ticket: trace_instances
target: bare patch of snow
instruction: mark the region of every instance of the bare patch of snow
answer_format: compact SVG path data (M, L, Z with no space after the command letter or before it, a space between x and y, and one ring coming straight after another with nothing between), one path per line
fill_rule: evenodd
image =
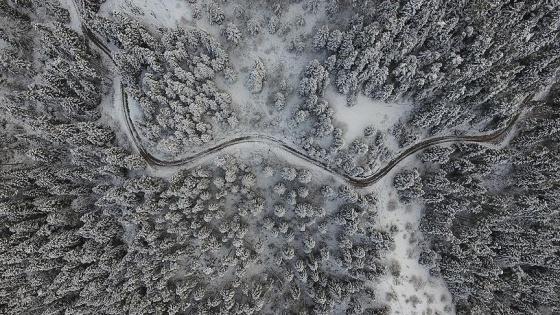
M116 139L118 145L128 148L134 147L133 144L133 137L126 132L126 123L125 114L122 108L122 98L120 97L121 79L119 76L115 76L112 82L112 86L106 87L109 91L103 91L101 101L99 108L101 115L98 122L106 126L108 126L115 131Z
M0 49L5 49L11 46L10 45L10 44L4 40L2 39L0 39Z
M61 2L62 6L69 10L68 11L70 15L70 27L74 30L79 33L81 33L81 20L76 5L73 0L61 0Z
M389 174L372 189L377 192L379 200L378 217L378 229L390 230L392 225L396 231L393 235L394 239L394 248L388 252L385 258L389 271L379 280L377 288L379 303L390 303L392 314L404 315L413 314L455 314L451 296L443 280L430 276L428 268L419 264L418 260L420 252L419 244L422 240L422 235L418 228L418 225L422 211L422 205L416 203L404 205L399 201L397 193L391 184L393 174Z
M414 107L411 102L396 103L387 103L369 98L358 93L356 105L352 106L347 105L346 95L341 94L336 91L335 87L331 83L325 92L325 99L332 105L336 112L335 119L346 127L345 140L348 143L356 139L363 137L365 128L371 126L380 131L387 132L397 123L399 119L408 116Z

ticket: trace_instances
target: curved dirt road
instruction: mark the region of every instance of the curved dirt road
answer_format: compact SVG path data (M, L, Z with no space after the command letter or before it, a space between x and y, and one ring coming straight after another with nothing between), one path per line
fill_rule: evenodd
M127 95L124 90L124 86L121 83L121 90L122 108L126 122L126 128L131 136L138 151L148 164L155 166L169 167L170 166L185 166L205 157L215 154L226 148L247 143L257 143L273 147L279 148L289 153L318 167L331 174L342 179L354 187L366 187L375 183L385 176L396 166L407 157L417 152L433 145L454 142L465 142L480 143L491 142L497 140L509 132L513 127L520 117L520 113L513 116L505 127L492 133L477 135L453 136L443 136L427 139L409 147L400 153L382 168L370 176L364 177L354 177L346 174L332 167L326 163L311 157L281 140L270 136L258 134L250 134L223 141L210 148L187 157L175 160L162 160L149 153L142 144L138 133L130 116L130 112L127 99ZM112 60L111 50L88 28L82 23L82 32ZM525 97L524 103L528 102L532 97L532 95Z
M364 177L354 177L346 174L332 167L326 163L311 157L282 141L271 136L256 134L250 134L223 141L210 148L187 157L175 160L162 160L149 153L142 145L136 129L130 117L126 94L121 85L121 93L124 115L126 119L127 128L132 137L139 152L150 165L159 166L182 166L190 164L199 159L207 157L229 147L247 143L257 143L274 147L280 148L287 152L316 166L333 175L341 178L353 186L358 187L367 187L377 182L386 175L403 160L409 156L419 151L434 145L452 142L463 142L480 143L491 142L499 139L508 133L513 127L520 117L520 113L513 116L505 127L489 134L477 135L453 136L443 136L427 139L409 147L401 152L383 167L370 176Z

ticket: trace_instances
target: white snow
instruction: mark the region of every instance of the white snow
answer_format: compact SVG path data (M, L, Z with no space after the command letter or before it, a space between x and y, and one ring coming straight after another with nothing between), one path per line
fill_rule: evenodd
M412 111L412 103L408 102L398 103L384 103L359 94L355 105L351 107L347 105L346 96L337 92L334 86L331 83L325 92L325 99L332 105L336 112L335 119L346 126L345 141L348 143L358 138L363 137L365 128L371 126L380 131L386 132L394 126L400 118L405 117Z
M310 41L305 39L306 48L303 53L299 54L289 50L290 40L313 33L313 29L317 27L317 23L325 18L325 12L314 14L305 14L305 26L295 25L295 17L304 13L303 3L296 3L290 5L285 12L280 14L280 29L274 34L269 33L266 24L269 18L257 10L262 10L259 5L252 7L244 7L245 14L249 17L258 19L261 24L261 31L255 35L250 35L246 30L246 26L242 20L238 19L226 20L226 22L234 22L242 32L242 41L237 45L225 42L224 37L215 32L214 36L220 39L230 56L232 66L238 73L238 81L231 86L218 81L218 86L226 90L231 94L233 103L237 105L240 112L240 121L253 131L257 128L261 132L273 135L288 133L287 122L292 114L292 110L300 105L303 101L296 92L302 72L310 61L318 57L310 46ZM256 58L261 59L266 68L267 75L262 92L252 95L244 85ZM287 91L282 91L286 98L286 108L280 112L275 110L270 102L271 96L280 90L280 83L284 79L287 86ZM216 27L207 24L205 18L195 22L196 26L209 31ZM232 8L231 4L220 3L227 16ZM285 35L282 29L286 30Z
M138 101L137 101L131 97L127 97L128 108L129 110L129 115L132 121L145 120L144 115ZM120 97L120 91L121 90L117 91L117 92Z
M2 39L0 39L0 49L2 49L2 50L7 48L10 47L10 44L4 40Z
M418 228L422 208L422 204L414 204L404 205L399 202L396 190L391 187L392 174L388 174L374 189L378 194L379 199L378 218L378 228L387 230L392 225L397 226L398 232L394 234L394 249L388 253L385 258L388 266L392 263L398 263L400 267L400 276L396 277L388 273L380 279L377 287L379 302L390 303L392 314L398 315L421 314L454 314L454 309L451 303L451 295L442 279L431 277L427 268L418 263L419 248L418 243L422 241L422 236Z
M553 84L551 84L542 88L538 91L537 92L530 101L543 101L548 95Z
M104 93L99 107L101 115L98 122L106 126L110 126L112 130L120 130L123 132L115 132L117 142L119 146L129 148L133 147L134 140L131 135L126 132L126 123L125 114L122 107L122 98L120 97L121 81L120 76L114 76L111 87L106 87L111 90ZM131 106L131 116L134 112L134 106Z
M70 15L70 24L71 28L79 33L81 33L81 20L76 5L73 0L62 0L61 3L68 11Z

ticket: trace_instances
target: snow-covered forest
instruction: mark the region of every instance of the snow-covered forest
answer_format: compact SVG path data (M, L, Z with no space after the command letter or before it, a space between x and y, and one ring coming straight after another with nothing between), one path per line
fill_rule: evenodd
M560 2L549 0L516 1L496 0L361 0L0 0L0 314L373 314L377 315L560 314Z

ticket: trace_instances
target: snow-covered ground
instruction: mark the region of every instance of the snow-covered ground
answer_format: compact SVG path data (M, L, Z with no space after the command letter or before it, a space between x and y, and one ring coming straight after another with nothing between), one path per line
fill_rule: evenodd
M9 47L10 46L9 43L2 39L0 39L0 49L4 49Z
M80 33L81 33L81 23L80 18L78 14L78 11L75 4L73 0L61 0L61 4L67 9L70 15L70 24L71 28Z
M394 248L386 254L385 260L389 270L379 281L377 286L379 302L390 303L392 314L406 315L413 314L454 314L454 309L451 300L451 295L442 279L431 277L427 268L419 264L418 259L420 252L419 243L423 241L422 235L418 228L423 205L413 203L405 205L400 202L396 191L392 186L392 179L396 171L394 170L376 185L371 188L379 197L377 228L385 230L393 230Z
M397 123L400 118L405 117L412 111L412 104L404 102L402 103L385 103L381 101L377 101L360 94L357 97L357 103L353 106L348 106L345 95L338 93L331 84L325 93L325 99L332 105L336 112L335 115L337 121L343 123L346 128L345 139L347 143L364 136L364 129L369 126L373 127L377 130L387 133Z
M121 83L120 76L114 77L111 85L106 87L107 91L104 91L100 106L101 117L99 118L99 122L104 125L109 126L114 130L123 130L123 132L116 132L115 134L118 145L127 148L133 148L134 139L132 137L128 132L125 132L126 128L126 120L122 105L122 98L120 97ZM133 110L138 107L131 106L131 116L135 117L139 113Z

